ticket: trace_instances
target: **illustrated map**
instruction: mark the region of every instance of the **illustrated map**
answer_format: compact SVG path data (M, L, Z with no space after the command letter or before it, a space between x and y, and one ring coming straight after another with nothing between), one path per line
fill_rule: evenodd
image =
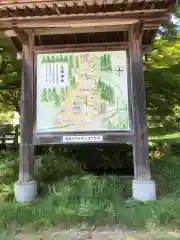
M45 53L37 55L37 103L36 132L64 132L109 131L114 131L129 130L128 88L127 79L127 56L126 51L113 51L111 52L91 52L57 53L47 54Z

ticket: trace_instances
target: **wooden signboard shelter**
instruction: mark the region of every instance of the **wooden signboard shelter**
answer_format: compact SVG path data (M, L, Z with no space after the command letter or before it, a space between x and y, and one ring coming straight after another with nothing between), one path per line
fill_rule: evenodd
M37 184L33 176L34 168L34 145L45 144L59 144L64 143L62 139L78 139L85 140L92 139L92 143L99 138L102 143L112 143L125 142L133 145L134 179L132 184L133 198L140 200L152 200L156 198L155 184L151 179L150 171L148 163L148 144L146 116L146 108L144 82L143 73L142 54L148 52L155 35L156 31L160 24L169 20L171 16L172 9L178 4L178 0L68 0L0 0L0 30L4 32L13 42L18 52L22 52L22 87L21 110L21 120L20 125L21 131L19 180L15 187L15 194L16 200L20 202L31 201L37 196ZM74 129L73 133L61 132L46 132L42 133L36 131L37 111L37 84L40 80L37 76L37 60L38 54L49 53L103 52L124 51L128 57L127 65L129 117L129 129L117 131L91 131L91 138L86 132L79 132Z

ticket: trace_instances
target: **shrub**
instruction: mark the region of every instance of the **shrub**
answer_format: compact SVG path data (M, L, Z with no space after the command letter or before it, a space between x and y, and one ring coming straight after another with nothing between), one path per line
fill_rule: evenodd
M8 200L12 199L14 195L13 190L13 184L18 178L19 164L18 160L18 156L16 152L6 151L1 151L0 154L0 195L0 200Z
M50 152L45 155L40 157L41 161L41 165L38 170L37 173L37 178L42 182L51 183L62 179L65 177L74 175L79 174L81 175L83 171L82 166L81 164L77 162L75 158L71 157L73 158L57 155L55 155L54 152Z

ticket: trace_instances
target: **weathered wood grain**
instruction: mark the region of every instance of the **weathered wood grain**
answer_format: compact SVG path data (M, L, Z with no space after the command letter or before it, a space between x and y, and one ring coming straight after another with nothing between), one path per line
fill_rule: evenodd
M33 134L33 56L34 36L32 32L29 36L29 39L28 44L24 44L23 47L22 73L21 100L21 105L20 132L20 155L19 176L19 181L29 181L33 180L34 164L34 157Z
M149 164L148 157L149 159L148 148L147 122L146 115L146 106L145 93L144 78L141 47L142 30L143 26L140 22L131 26L129 32L130 54L131 77L132 95L132 110L133 124L134 136L133 149L134 171L134 178L137 180L146 180L150 179L150 173Z

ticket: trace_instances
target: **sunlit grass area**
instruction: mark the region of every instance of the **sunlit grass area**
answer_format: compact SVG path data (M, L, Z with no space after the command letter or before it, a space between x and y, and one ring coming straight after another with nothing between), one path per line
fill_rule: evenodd
M151 136L149 136L149 140L164 140L162 139L167 140L174 140L178 139L176 140L180 139L180 132L175 133L163 135Z
M180 160L179 155L173 155L173 151L169 150L160 160L153 161L152 168L153 178L156 179L158 200L146 203L135 201L131 199L131 177L124 177L106 174L98 176L94 175L83 169L81 164L77 162L75 158L69 158L61 156L55 156L53 152L41 156L42 160L42 165L36 170L36 174L39 184L39 195L36 201L30 204L19 204L14 201L13 192L13 185L18 177L18 157L17 153L9 151L1 152L0 157L0 217L0 229L9 229L11 225L17 228L22 228L30 225L35 229L47 228L61 224L68 226L73 226L84 222L90 225L117 224L132 228L147 228L148 223L159 227L169 224L178 227L180 223L180 186ZM177 149L180 149L178 144Z

